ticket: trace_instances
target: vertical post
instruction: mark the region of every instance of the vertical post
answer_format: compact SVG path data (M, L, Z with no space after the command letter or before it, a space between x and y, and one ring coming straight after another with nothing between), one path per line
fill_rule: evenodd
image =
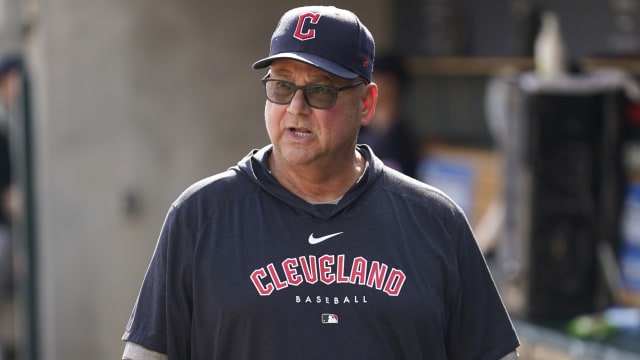
M38 321L39 317L38 306L38 292L37 269L38 261L36 227L34 173L34 158L33 153L34 147L31 111L29 80L27 71L23 71L22 75L21 98L20 104L21 108L21 116L24 126L24 203L24 239L27 258L26 291L26 298L27 324L25 329L29 343L28 359L33 360L39 360L39 346Z
M17 352L20 359L33 360L39 360L38 307L38 290L37 271L38 259L36 235L36 224L34 174L34 147L28 72L23 65L16 81L18 89L18 96L10 106L10 127L11 147L14 172L19 191L21 210L14 228L15 243L17 247L15 254L23 267L18 270L17 287L17 302L18 308L17 319L20 323L21 332L18 336Z

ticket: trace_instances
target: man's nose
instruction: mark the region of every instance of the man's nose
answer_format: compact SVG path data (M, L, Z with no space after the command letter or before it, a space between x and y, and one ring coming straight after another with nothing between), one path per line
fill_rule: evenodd
M306 100L304 96L304 93L302 89L296 89L296 91L289 105L289 111L293 113L299 113L308 111L310 107Z

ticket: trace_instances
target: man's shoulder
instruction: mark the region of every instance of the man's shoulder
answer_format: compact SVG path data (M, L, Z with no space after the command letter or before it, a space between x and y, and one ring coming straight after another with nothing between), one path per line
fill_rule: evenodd
M429 184L401 173L393 169L385 167L384 172L384 190L403 198L407 201L411 202L420 207L428 208L430 212L439 209L448 212L452 212L456 213L460 211L459 206L445 193L441 190Z
M188 186L179 196L174 203L177 205L205 199L225 199L240 194L246 193L251 187L251 181L239 171L234 168L230 169L202 179Z
M429 184L409 176L389 167L385 167L384 172L384 186L389 190L413 196L433 198L440 201L448 202L452 200L441 190Z

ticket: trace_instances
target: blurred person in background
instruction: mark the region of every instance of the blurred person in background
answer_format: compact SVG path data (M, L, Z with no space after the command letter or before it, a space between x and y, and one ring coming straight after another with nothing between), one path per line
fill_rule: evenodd
M123 338L126 342L123 359L219 360L280 359L377 359L482 360L515 359L519 341L466 219L460 208L441 192L384 165L369 146L355 144L360 127L372 122L379 91L372 79L375 40L353 12L332 7L312 6L289 10L283 15L272 37L269 55L253 64L254 69L269 68L262 80L265 92L265 123L271 144L255 150L226 171L200 181L188 188L170 207Z
M12 311L14 296L14 270L12 224L18 213L16 195L17 187L13 180L9 131L10 113L12 107L15 103L17 96L17 83L22 65L21 56L10 54L0 59L0 360L7 360L13 358L13 330Z
M367 144L386 165L412 177L416 177L418 158L418 151L415 140L411 134L407 118L402 112L401 100L405 92L408 81L408 77L402 56L392 53L376 56L373 78L379 89L379 97L373 121L367 126L362 128L359 135L358 143Z
M5 360L7 357L7 339L6 330L10 325L6 309L12 299L13 281L13 271L12 243L11 230L8 211L11 180L11 165L10 161L8 132L6 119L2 116L0 119L0 360Z

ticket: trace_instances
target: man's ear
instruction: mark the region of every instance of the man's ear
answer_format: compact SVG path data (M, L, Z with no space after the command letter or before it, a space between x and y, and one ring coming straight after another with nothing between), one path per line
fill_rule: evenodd
M377 102L378 96L378 88L376 84L372 82L372 83L366 85L366 87L362 94L362 101L361 126L367 126L373 119Z

